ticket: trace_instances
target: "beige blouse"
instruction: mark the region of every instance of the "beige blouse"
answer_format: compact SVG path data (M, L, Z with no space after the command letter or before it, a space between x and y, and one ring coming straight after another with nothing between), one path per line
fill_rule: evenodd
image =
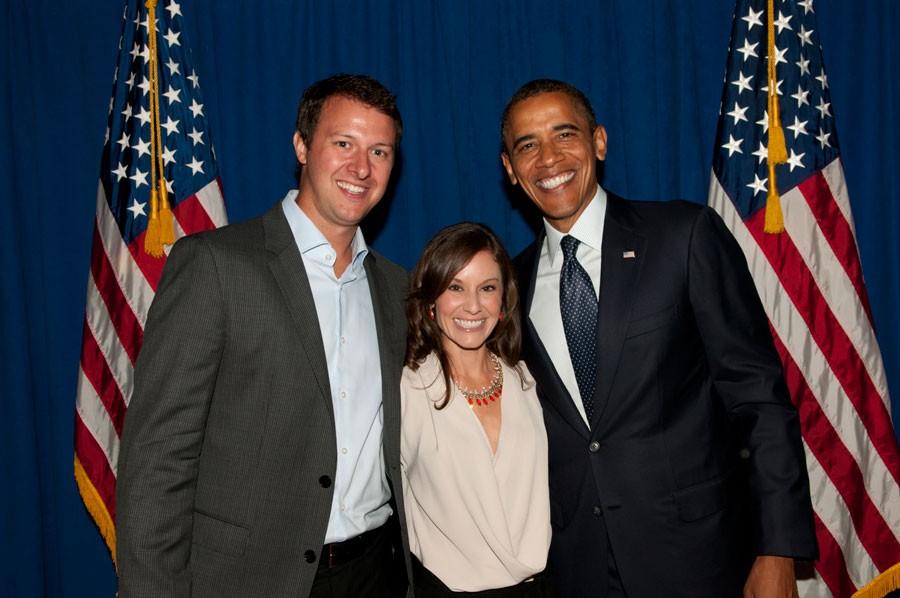
M449 404L440 411L433 407L443 399L444 384L438 359L432 353L415 372L405 367L401 383L402 420L401 457L403 492L411 552L453 591L476 591L514 585L545 569L551 534L549 514L547 440L540 407L531 377L523 363L519 363L527 381L525 391L516 371L504 364L500 435L496 453L492 454L488 439L473 409L455 386Z

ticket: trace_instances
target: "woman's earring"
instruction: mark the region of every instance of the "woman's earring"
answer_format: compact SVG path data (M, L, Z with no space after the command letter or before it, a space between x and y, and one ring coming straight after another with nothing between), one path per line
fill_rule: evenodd
M431 305L429 308L429 315L430 319L434 320L435 318L434 305Z

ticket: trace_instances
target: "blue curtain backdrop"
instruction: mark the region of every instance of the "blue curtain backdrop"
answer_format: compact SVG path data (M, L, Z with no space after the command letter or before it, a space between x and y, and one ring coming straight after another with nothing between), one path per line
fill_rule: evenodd
M508 96L520 84L539 75L565 79L586 90L610 136L604 186L629 198L705 200L733 8L731 0L466 1L380 0L301 1L297 0L182 0L182 9L205 99L231 221L240 221L262 213L291 187L294 162L290 143L298 96L309 83L336 71L372 73L398 93L406 127L396 184L368 233L376 248L409 268L428 238L442 226L465 219L489 222L515 253L533 236L522 208L523 198L506 187L498 156L498 116ZM104 546L77 495L72 473L73 409L99 164L121 23L121 1L2 0L4 60L0 62L0 113L4 123L0 145L0 257L3 276L0 285L0 414L0 584L10 596L112 597L116 579ZM900 393L900 267L899 107L900 9L894 0L820 0L815 6L863 265L890 384Z

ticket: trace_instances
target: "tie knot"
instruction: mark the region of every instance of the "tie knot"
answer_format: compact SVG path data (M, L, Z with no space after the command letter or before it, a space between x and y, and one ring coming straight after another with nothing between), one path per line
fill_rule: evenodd
M561 248L563 252L564 261L568 261L575 257L577 249L581 241L570 235L565 235L561 240Z

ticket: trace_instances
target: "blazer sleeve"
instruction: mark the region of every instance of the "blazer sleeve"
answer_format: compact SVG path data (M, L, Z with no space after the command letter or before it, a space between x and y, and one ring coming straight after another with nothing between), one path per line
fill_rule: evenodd
M198 471L198 463L210 402L225 341L226 329L222 292L210 248L202 238L192 237L181 240L173 247L149 313L142 346L136 366L134 390L126 417L118 466L117 495L117 559L120 597L155 596L189 596L191 583L189 566L194 496Z
M709 208L704 208L694 223L689 254L688 276L690 300L705 351L715 392L723 403L746 456L751 507L755 516L751 526L758 554L816 559L817 551L807 473L797 411L791 402L779 358L775 350L767 319L741 249L718 215Z

